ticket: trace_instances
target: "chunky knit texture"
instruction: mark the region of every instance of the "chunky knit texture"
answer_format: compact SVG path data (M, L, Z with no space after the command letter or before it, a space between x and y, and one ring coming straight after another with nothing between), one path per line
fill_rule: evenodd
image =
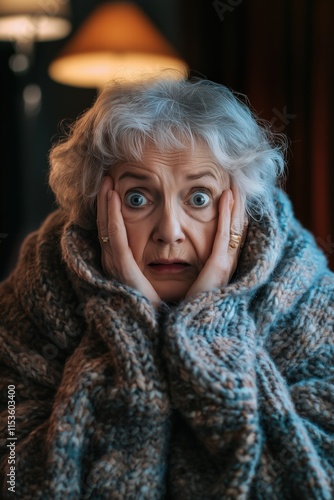
M39 230L28 237L23 246L16 271L1 285L0 311L1 361L1 465L3 496L11 498L6 482L8 470L7 425L7 386L16 385L16 497L22 499L181 499L299 499L330 500L334 498L334 277L310 235L295 220L288 200L282 192L274 191L270 218L251 222L237 272L228 286L198 295L172 308L162 307L158 313L140 293L102 275L97 235L71 224L59 210L51 215Z

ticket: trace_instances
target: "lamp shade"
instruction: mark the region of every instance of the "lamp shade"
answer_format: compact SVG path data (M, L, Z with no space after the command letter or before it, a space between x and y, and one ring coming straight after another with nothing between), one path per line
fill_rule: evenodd
M70 31L71 25L68 19L70 11L69 0L50 0L46 1L40 0L0 0L0 40L14 41L16 42L53 40L65 37Z
M177 55L171 46L159 32L145 14L135 5L129 2L111 2L98 6L92 13L65 47L62 53L52 63L49 68L49 75L56 81L70 85L84 87L98 88L114 77L119 78L136 79L159 74L163 71L183 79L187 72L187 66Z

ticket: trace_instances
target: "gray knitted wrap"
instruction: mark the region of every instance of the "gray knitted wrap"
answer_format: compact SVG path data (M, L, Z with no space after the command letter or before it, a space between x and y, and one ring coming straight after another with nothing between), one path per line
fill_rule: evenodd
M281 191L274 191L270 218L251 222L236 275L227 287L200 294L172 308L163 307L158 313L140 293L102 275L97 235L71 224L59 210L51 214L40 229L25 240L15 272L0 286L1 389L0 428L2 490L4 498L56 500L73 499L190 499L297 499L332 500L334 496L334 275L326 268L326 260L311 236L294 218L289 201ZM16 420L15 440L15 494L8 490L9 467L7 388L15 385Z

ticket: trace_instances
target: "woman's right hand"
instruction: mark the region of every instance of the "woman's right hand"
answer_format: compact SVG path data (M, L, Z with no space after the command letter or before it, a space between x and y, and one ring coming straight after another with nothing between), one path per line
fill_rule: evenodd
M122 283L131 287L139 291L156 306L160 305L161 300L151 284L143 274L135 261L130 247L128 241L126 229L121 210L121 201L119 195L113 188L113 181L110 176L106 176L103 181L97 197L97 221L98 235L101 246L101 260L103 270L108 277L113 277ZM109 241L104 242L101 237L108 237Z

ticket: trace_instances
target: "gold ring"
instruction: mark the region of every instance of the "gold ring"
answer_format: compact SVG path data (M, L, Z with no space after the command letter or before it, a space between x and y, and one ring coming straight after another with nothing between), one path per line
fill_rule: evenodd
M103 243L108 243L109 241L109 237L107 236L103 236L102 235L101 240Z
M240 243L242 235L237 233L230 233L230 237L229 246L230 248L234 249L238 247Z

